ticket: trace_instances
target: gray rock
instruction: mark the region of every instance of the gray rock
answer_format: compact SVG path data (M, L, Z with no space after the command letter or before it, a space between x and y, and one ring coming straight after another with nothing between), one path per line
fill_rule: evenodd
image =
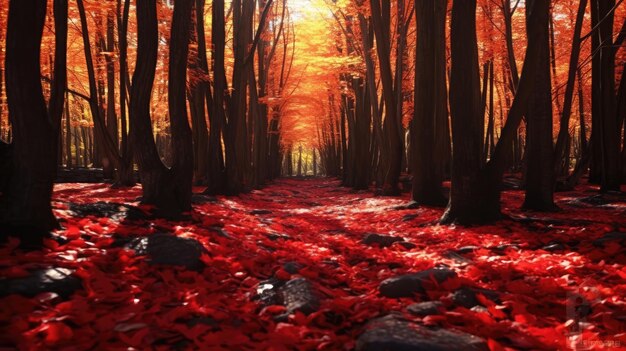
M547 245L546 245L541 248L543 250L551 252L560 251L562 251L566 248L565 247L563 244L559 243L552 243Z
M402 351L474 351L489 350L484 340L476 336L458 331L439 328L430 328L406 321L398 316L390 315L370 321L367 325L365 332L358 337L356 344L355 351L381 351L385 350Z
M293 278L286 282L276 278L273 278L260 282L257 288L257 294L251 299L259 301L262 306L279 305L285 306L287 312L277 317L280 320L285 320L288 315L298 311L308 315L313 312L317 311L320 305L319 293L314 288L312 284L305 278Z
M82 284L80 279L72 275L73 271L66 268L49 268L32 272L31 276L11 279L0 279L0 296L4 296L16 294L28 297L33 297L44 292L53 292L63 298L68 298L75 291L82 288Z
M95 203L82 204L72 203L69 204L69 210L73 212L78 217L84 217L91 216L101 218L110 218L117 221L125 219L134 220L141 220L149 218L147 214L137 207L119 203L99 201Z
M374 233L370 233L365 235L365 238L360 242L366 245L372 246L373 245L378 245L381 247L390 247L393 243L398 242L404 241L403 238L386 235L378 234Z
M485 289L465 287L462 287L451 294L451 298L454 303L458 305L469 309L478 306L482 306L477 297L478 294L481 294L490 300L499 303L499 293L495 291Z
M275 241L280 239L284 240L288 240L292 238L289 235L280 233L268 233L267 236L268 239L272 241Z
M199 194L192 194L192 196L191 200L193 204L200 204L213 203L217 203L218 201L217 197L209 195Z
M464 254L474 252L474 251L479 249L479 247L477 246L473 246L469 245L471 246L464 246L457 249L456 252L459 254Z
M402 221L405 222L410 221L418 217L418 214L407 214L402 217Z
M283 269L287 272L291 274L297 274L304 266L301 264L297 262L285 262L287 263L283 264Z
M306 278L294 278L283 285L279 290L283 303L286 308L288 313L293 313L297 311L301 312L307 315L314 312L319 308L320 302L317 292L314 289L311 283Z
M425 293L427 285L432 284L433 278L437 283L441 283L450 278L454 278L458 275L455 272L447 268L434 268L412 274L408 274L396 277L389 278L383 281L379 286L379 291L382 296L393 298L408 297L412 297L416 294L420 294Z
M218 236L229 239L233 239L233 238L224 228L215 226L211 226L213 227L208 228L212 231L216 232Z
M194 270L202 268L203 264L200 258L202 254L205 250L201 243L196 240L188 238L183 238L170 234L158 233L147 237L138 238L131 240L131 242L124 247L134 250L137 255L147 255L151 264L167 265L172 266L184 266L185 268Z
M451 250L444 253L444 257L451 259L459 263L469 263L473 261L461 255L454 251L451 251Z
M407 307L407 311L412 314L418 316L435 315L441 313L440 308L443 304L439 301L428 301L412 304Z

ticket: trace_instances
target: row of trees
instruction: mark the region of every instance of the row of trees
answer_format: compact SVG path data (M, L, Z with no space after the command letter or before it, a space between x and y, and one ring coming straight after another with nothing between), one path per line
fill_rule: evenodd
M555 209L553 194L556 189L571 189L589 168L590 181L599 184L602 191L619 191L626 178L626 144L623 137L626 112L626 82L622 73L626 53L620 49L626 36L626 6L613 0L565 1L533 0L522 3L503 0L408 1L353 0L346 6L328 3L336 18L338 47L341 54L360 58L361 64L347 66L347 72L339 75L340 89L329 91L329 114L322 124L320 140L322 160L328 173L341 176L345 185L365 190L373 180L385 195L398 195L401 171L412 173L412 199L423 205L448 206L441 221L473 223L500 218L500 194L504 172L522 171L525 194L524 208L544 211ZM449 202L444 195L443 181L452 180ZM572 44L565 49L554 38L567 36ZM577 119L573 119L576 86L578 90ZM591 104L591 129L588 125L585 109ZM520 74L517 67L520 55L524 58Z
M10 0L1 17L6 18L6 37L5 84L10 123L10 143L1 142L0 223L4 233L12 232L39 235L57 226L50 204L53 183L62 153L68 161L72 153L69 96L85 110L93 125L93 138L94 160L102 164L105 175L115 179L117 186L130 186L135 184L134 170L137 165L143 192L143 202L154 205L164 215L175 216L191 209L192 184L207 185L206 193L234 195L261 186L281 173L283 155L280 120L283 103L281 96L289 80L293 58L294 35L286 0L232 1L226 8L224 0L216 0L206 5L204 0L146 1L115 0L93 3L82 1L53 0L51 12L46 0ZM53 48L47 52L51 65L49 76L42 69L42 41L45 21L54 21ZM155 141L155 128L165 129L170 153L166 163ZM84 92L68 83L83 84L82 80L68 79L68 70L74 77L77 71L87 72ZM68 32L68 23L80 23L80 30ZM68 52L75 53L77 41L82 44L80 59ZM166 97L166 109L161 106L161 97ZM206 33L210 30L210 46Z

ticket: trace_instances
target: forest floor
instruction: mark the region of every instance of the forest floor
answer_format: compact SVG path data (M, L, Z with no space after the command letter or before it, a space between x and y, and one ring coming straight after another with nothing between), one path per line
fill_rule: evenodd
M52 205L63 226L42 250L21 251L16 239L0 246L0 286L0 347L17 347L21 349L136 349L279 350L374 350L379 345L402 345L402 336L371 330L396 325L370 321L390 314L404 326L450 340L441 330L456 330L482 339L471 339L472 348L493 350L620 349L626 346L626 197L622 193L598 195L596 188L587 185L556 195L559 212L543 213L520 211L523 192L510 190L503 193L504 220L491 225L469 227L441 226L436 223L444 209L408 206L409 194L397 198L381 197L340 187L337 180L319 178L304 180L284 179L240 197L194 196L194 211L189 218L175 222L151 218L137 202L141 188L113 189L105 184L57 184Z

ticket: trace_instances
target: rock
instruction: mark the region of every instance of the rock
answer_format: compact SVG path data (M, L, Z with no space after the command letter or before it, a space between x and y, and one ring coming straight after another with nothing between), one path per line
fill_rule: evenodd
M287 263L283 264L283 270L291 274L296 274L305 266L297 262L285 262Z
M233 237L223 228L221 227L213 226L209 228L211 231L216 232L218 236L229 239L233 239Z
M380 283L379 287L379 291L382 296L393 298L408 297L412 297L416 294L420 294L425 293L426 289L429 285L433 284L433 280L439 284L450 278L457 277L457 274L453 271L447 268L434 268L412 274L408 274L396 277L389 278Z
M201 243L194 239L178 237L174 235L162 233L158 233L147 237L137 238L130 241L125 247L134 250L137 255L148 255L151 264L167 265L172 266L183 266L188 269L196 270L203 267L203 262L199 259L205 250Z
M191 203L196 204L217 203L218 201L217 197L208 195L200 194L192 194Z
M92 216L100 218L110 218L119 221L124 219L135 220L139 220L148 218L147 214L137 207L119 203L98 201L100 202L84 204L69 203L69 210L73 212L78 217L83 217Z
M275 278L270 278L270 279L262 281L257 285L256 291L256 295L253 296L252 300L259 300L260 304L263 306L278 305L282 305L282 301L279 292L279 288L283 286L286 282Z
M441 313L440 308L443 304L439 301L428 301L412 304L407 307L407 311L412 314L418 316L435 315Z
M400 210L417 209L420 207L419 203L415 201L411 201L408 203L403 205L399 205L392 208L395 210Z
M49 268L35 271L30 276L11 279L0 279L0 296L5 296L13 294L17 294L28 297L33 297L44 292L53 292L63 298L68 298L75 291L82 288L82 284L80 279L72 275L73 271L66 268Z
M257 294L251 299L258 300L263 307L274 305L283 305L286 309L285 313L276 317L277 321L282 321L287 320L288 315L298 311L307 315L318 310L320 303L319 295L310 282L305 278L299 278L295 278L285 282L275 278L271 278L267 280L260 282L256 289Z
M508 249L519 251L520 249L518 245L516 244L503 244L493 247L489 248L497 254L500 255L504 255Z
M403 216L401 220L404 222L410 221L418 217L418 214L407 214Z
M459 254L463 254L470 253L479 249L479 247L477 246L473 246L469 245L471 246L464 246L457 249L456 252Z
M316 292L310 282L304 278L294 278L283 285L279 290L283 304L286 308L288 313L293 313L297 311L301 312L307 315L316 311L319 307L320 302Z
M268 233L267 236L268 239L272 241L275 241L280 239L284 240L288 240L292 238L290 236L286 234L276 233Z
M613 231L615 232L610 232L604 235L604 236L593 241L593 245L597 247L603 247L607 244L611 242L615 242L619 243L623 246L626 245L626 233Z
M493 301L499 304L499 293L495 291L485 289L466 287L462 287L451 294L451 298L454 303L458 305L469 309L478 306L482 306L477 297L478 294L482 294L484 296L488 299Z
M469 263L473 261L461 255L454 251L451 250L444 253L444 257L451 259L459 263Z
M407 321L400 317L395 315L389 315L371 321L367 324L365 332L357 338L355 351L379 351L383 350L404 351L459 351L457 350L475 351L488 350L486 342L482 339L476 336L458 331L439 328L430 328Z
M542 247L541 249L547 251L552 252L565 250L565 246L563 244L559 243L552 243Z
M262 215L271 214L272 212L272 211L264 209L256 209L249 212L249 213L253 215Z
M600 206L605 205L612 203L613 202L608 199L606 199L602 194L598 194L596 195L590 196L578 199L579 202L581 202L592 205L596 206Z
M366 245L372 246L376 244L382 247L390 247L393 243L398 242L404 241L403 238L386 235L383 235L374 233L370 233L365 236L365 238L360 242Z

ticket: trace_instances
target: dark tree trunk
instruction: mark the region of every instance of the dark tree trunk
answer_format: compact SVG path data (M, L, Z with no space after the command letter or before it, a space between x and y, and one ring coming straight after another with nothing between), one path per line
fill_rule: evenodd
M98 96L99 96L97 87L95 70L91 52L91 46L89 36L86 13L83 0L77 0L78 9L81 22L81 27L84 51L89 81L89 104L94 125L94 139L98 140L97 148L102 148L105 156L109 162L113 162L115 166L120 163L119 153L115 142L112 136L108 131L104 120L102 116ZM94 165L99 165L100 149L94 151L95 154L94 159L98 159L98 161L94 161Z
M192 53L189 64L190 78L190 86L189 101L192 124L194 160L194 183L200 185L206 183L208 155L208 133L205 110L205 104L207 93L207 84L208 74L206 60L206 47L204 31L204 0L195 0L195 17L193 18L194 30L193 40L196 45L196 49Z
M412 197L414 201L424 205L445 206L446 200L441 189L442 177L442 162L443 156L442 143L437 143L438 136L437 127L447 120L447 115L443 113L447 109L445 96L446 92L445 72L446 67L445 46L437 43L445 41L445 25L447 1L420 1L415 6L418 36L416 54L415 93L414 114L411 124L411 152L412 160L411 165L413 176Z
M555 209L553 198L555 180L554 173L554 164L552 134L552 102L550 68L550 42L548 21L545 25L540 25L541 33L537 45L541 47L539 65L536 70L535 88L530 99L527 115L526 146L526 188L525 199L523 207L527 209L546 211ZM549 7L537 6L535 0L527 0L526 14L528 21L529 11L546 11L545 16L549 18ZM529 40L537 40L534 36L528 35Z
M612 45L615 0L591 0L592 28L595 28L592 37L592 50L595 54L592 59L592 151L590 180L601 183L601 191L619 190L621 178L619 142L621 133L616 116L615 81L615 52Z
M372 22L376 39L376 45L380 67L385 113L384 130L387 137L388 148L387 161L383 187L383 194L388 195L397 195L400 193L399 184L399 178L401 171L402 150L403 146L401 141L402 139L399 132L399 125L400 121L397 120L396 101L394 94L393 80L390 62L390 49L389 24L383 11L389 3L383 1L382 11L380 0L370 0L372 11Z
M450 87L450 110L452 118L452 137L453 145L450 201L444 217L444 222L451 221L469 222L483 216L475 199L483 197L482 188L476 185L485 180L481 176L482 161L481 152L483 121L481 114L480 97L480 85L476 31L476 0L454 0L452 9L451 26L451 64Z
M568 75L563 103L562 115L560 119L559 130L554 156L555 175L559 176L565 174L569 171L565 165L569 159L569 153L565 153L566 147L570 140L569 129L569 123L573 102L573 97L580 52L581 41L580 38L585 12L587 4L587 0L581 0L579 4L574 30L573 39L568 71Z
M46 0L31 1L11 0L9 4L6 44L6 91L10 120L13 130L13 140L10 146L2 143L0 149L9 172L2 172L7 181L0 182L0 235L19 235L22 239L22 245L39 244L43 235L58 226L51 209L50 203L56 166L57 136L48 115L42 89L40 77L40 48L46 12Z
M193 171L193 157L191 134L187 119L185 93L186 73L192 0L178 1L175 6L172 24L170 51L169 80L168 91L173 154L174 158L172 168L168 170L161 162L153 136L150 114L150 98L155 75L158 47L158 29L156 0L139 1L137 8L138 32L137 61L131 89L130 108L130 120L132 137L136 144L135 152L140 169L144 203L155 205L165 215L176 215L191 209L191 191Z
M54 0L53 5L55 24L55 47L54 70L54 74L51 85L51 94L48 107L49 116L53 126L58 134L60 129L64 107L67 82L67 60L68 4L67 0ZM61 158L62 154L57 157Z
M450 201L441 221L445 223L458 222L464 224L480 223L495 220L501 217L500 208L500 190L508 146L515 137L520 122L527 109L529 100L534 89L536 70L542 50L540 44L543 31L548 24L549 0L535 0L528 21L529 44L526 51L525 60L517 92L493 155L489 162L483 166L480 149L483 121L480 115L480 98L476 35L475 28L475 0L454 0L451 24L451 51L452 69L450 79L450 104L452 120L453 157Z
M106 78L107 82L106 107L106 121L107 131L110 136L116 148L115 152L117 153L119 148L118 123L116 114L115 77L115 65L112 54L105 55L106 65ZM114 23L114 18L112 14L108 14L106 21L106 49L108 53L113 53L115 50ZM113 179L115 176L115 166L113 162L108 161L103 165L104 177L108 179Z
M132 150L133 142L128 140L130 132L127 127L127 115L126 110L128 73L127 56L127 50L128 44L127 40L130 0L122 0L118 0L117 6L118 18L118 37L119 55L120 105L121 149L121 161L118 167L116 186L133 186L135 183L133 168L133 154Z
M214 93L212 109L210 115L210 127L208 149L208 169L207 182L208 186L204 193L211 194L215 194L219 192L223 192L226 184L224 159L222 145L222 135L225 125L225 98L226 93L225 52L225 33L224 0L215 0L212 4L212 38L214 86L213 93Z
M172 142L172 151L174 159L170 172L173 176L172 185L176 202L174 206L175 211L191 211L191 201L193 174L193 154L192 135L188 120L186 102L186 76L190 37L191 17L194 0L179 0L175 3L172 22L169 60L168 87L168 101Z

